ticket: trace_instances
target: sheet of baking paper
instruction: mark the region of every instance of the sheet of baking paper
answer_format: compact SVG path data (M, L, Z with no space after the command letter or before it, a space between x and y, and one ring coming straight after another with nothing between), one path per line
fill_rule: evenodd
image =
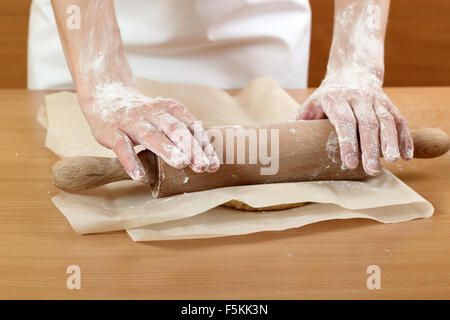
M350 218L367 218L389 223L429 217L434 213L432 205L390 173L385 170L381 176L363 182L331 181L290 183L232 187L180 195L161 199L152 199L146 186L129 181L119 182L77 194L62 192L51 199L58 209L65 215L76 232L83 233L92 233L126 229L134 241L213 237L292 228L323 220ZM253 81L236 96L232 97L222 90L212 88L181 84L164 84L147 80L138 80L138 88L145 94L151 97L159 96L175 98L185 104L189 110L207 126L240 125L287 121L298 107L297 102L269 78L260 78ZM45 145L61 157L84 155L113 157L113 153L100 145L94 140L78 106L75 93L59 93L47 96L45 110L39 113L41 122L49 126ZM232 199L239 200L256 207L309 201L315 203L306 206L287 210L262 213L243 212L219 206Z
M341 218L363 217L378 220L386 223L404 221L420 217L430 217L433 211L430 204L393 175L385 171L381 176L362 182L337 181L289 183L232 187L211 190L158 199L151 199L146 186L137 185L130 182L120 182L78 194L61 193L52 199L54 203L67 218L75 230L80 233L91 233L134 228L157 223L161 229L165 225L160 223L170 221L169 230L179 222L181 226L192 224L198 226L197 222L212 221L193 217L201 213L209 211L205 215L217 212L238 213L229 217L224 225L219 219L215 224L203 226L199 229L216 231L211 234L236 234L284 228L295 227L312 222L336 218L336 215ZM338 210L332 215L322 213L321 205L307 206L281 211L272 211L265 214L244 212L232 209L215 208L219 205L233 199L240 200L254 207L300 202L333 203ZM302 223L288 226L286 222L293 221L292 216L296 217L296 221L302 217ZM141 230L133 230L130 234L141 234ZM261 229L266 221L272 223ZM143 230L153 231L151 225ZM288 221L282 221L281 217L286 217ZM252 217L247 226L245 221ZM275 220L281 227L274 225ZM217 217L223 218L223 213ZM182 222L178 219L187 220Z
M190 218L151 225L134 229L127 229L128 233L134 241L171 240L182 239L205 238L247 234L256 232L285 230L290 228L299 227L321 221L336 219L367 218L386 223L400 222L421 217L423 213L430 210L430 205L425 202L389 206L367 209L350 210L334 204L324 204L314 203L301 208L296 208L274 212L256 213L250 212L242 213L237 210L222 206Z

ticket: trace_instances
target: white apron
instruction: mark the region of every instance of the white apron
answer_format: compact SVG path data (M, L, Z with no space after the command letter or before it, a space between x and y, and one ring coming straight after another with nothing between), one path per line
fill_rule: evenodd
M305 88L307 84L311 21L310 7L308 0L115 0L115 5L117 18L128 59L135 77L142 77L165 82L180 82L212 86L220 88L240 88L255 77L268 76L276 80L281 87L290 88ZM73 84L60 42L50 0L33 0L31 7L28 46L28 89L73 89Z

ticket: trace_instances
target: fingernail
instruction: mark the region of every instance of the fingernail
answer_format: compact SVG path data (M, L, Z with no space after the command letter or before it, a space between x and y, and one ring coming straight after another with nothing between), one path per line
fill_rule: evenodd
M207 172L214 172L218 170L220 166L220 162L217 156L210 158L210 164L207 170Z
M198 173L202 173L206 171L208 167L207 165L192 165L191 167L194 172Z
M190 162L189 156L186 155L186 154L179 152L181 153L173 154L172 155L172 161L174 162L174 166L177 168L182 168L188 165Z
M394 162L399 159L399 155L400 157L398 149L392 146L388 146L385 151L385 160L387 160L389 162Z
M210 144L205 150L206 153L208 157L210 164L207 171L209 172L213 172L217 171L220 166L220 160L213 147Z
M358 158L356 154L354 153L350 153L345 156L345 166L346 164L347 168L352 169L356 168L358 164Z
M206 171L209 172L213 172L217 171L220 166L220 161L215 151L213 146L210 144L206 146L204 150L204 153L208 159L209 163L209 165Z
M142 168L136 167L133 171L133 172L132 176L133 180L138 181L143 180L141 179L145 176L145 172Z
M407 149L407 150L402 152L402 158L405 160L411 160L413 157L413 153L414 153L412 149Z
M375 176L379 174L380 173L379 162L374 159L368 159L366 162L365 169L366 173L372 176Z
M204 155L202 155L199 162L195 161L193 165L199 172L202 172L206 171L210 164L210 160Z

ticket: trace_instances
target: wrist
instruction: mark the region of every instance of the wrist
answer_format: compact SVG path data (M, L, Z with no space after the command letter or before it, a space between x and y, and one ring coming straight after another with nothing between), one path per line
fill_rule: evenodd
M125 87L135 87L134 78L123 48L122 44L117 44L107 51L105 50L95 50L95 53L91 50L87 50L81 54L77 60L76 73L74 80L77 92L78 95L83 98L88 98L95 91L96 87L110 83L118 83Z
M130 83L125 82L118 80L120 81L106 81L91 83L84 83L77 88L77 97L80 105L84 111L88 111L94 106L97 110L99 105L102 107L110 107L117 104L123 104L125 99L138 100L141 96L141 95L134 85L134 82Z
M330 54L330 57L323 83L334 86L353 87L359 88L364 86L377 87L382 87L384 78L384 64L383 57L374 58L365 60L360 58L358 53L347 54L346 56L351 58L346 61L342 61L336 62L341 59L337 59Z
M384 41L387 21L388 3L380 2L376 1L372 3L354 0L350 2L348 1L336 2L335 21L334 25L333 36L327 68L326 78L338 80L341 77L340 81L348 81L350 77L356 82L375 84L382 85L384 76Z

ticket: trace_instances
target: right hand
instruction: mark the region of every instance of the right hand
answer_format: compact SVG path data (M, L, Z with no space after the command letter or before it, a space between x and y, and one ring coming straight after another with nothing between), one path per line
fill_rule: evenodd
M145 175L145 170L134 150L134 145L141 145L159 156L167 163L173 167L180 169L188 166L195 172L214 172L220 167L220 161L205 131L194 116L190 114L184 106L175 100L159 98L151 99L139 93L135 88L115 82L98 85L91 95L86 98L79 97L79 101L84 114L89 124L94 138L102 145L114 151L123 166L133 180L142 180Z

